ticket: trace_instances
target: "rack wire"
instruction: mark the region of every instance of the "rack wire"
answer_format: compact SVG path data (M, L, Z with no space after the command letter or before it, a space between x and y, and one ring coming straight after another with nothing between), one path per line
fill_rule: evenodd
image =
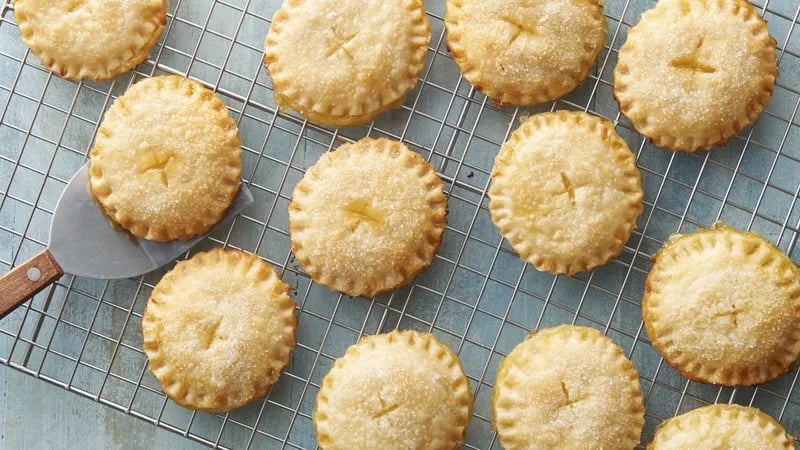
M240 128L245 178L257 201L238 218L217 228L198 248L225 245L257 253L278 268L298 304L297 346L291 362L266 398L227 414L196 413L177 406L162 394L141 350L140 317L151 289L168 268L136 279L102 281L66 276L0 322L0 363L204 444L224 448L316 448L310 414L320 381L336 357L363 335L403 328L431 331L460 355L477 401L464 448L500 449L491 427L490 397L498 362L532 329L566 322L596 327L619 343L640 370L647 411L643 442L648 443L661 420L707 403L730 402L757 406L779 420L794 435L800 434L800 393L797 370L759 387L721 388L685 380L663 360L650 344L641 322L641 295L651 257L671 233L691 231L721 219L738 228L758 231L798 261L797 237L800 232L800 31L800 6L792 0L755 0L778 43L779 76L772 101L757 123L720 150L679 155L651 145L621 116L611 93L611 73L628 29L655 0L605 0L609 30L607 42L587 83L560 100L533 108L499 109L462 79L445 47L444 0L427 1L433 36L418 88L409 94L402 108L385 114L367 126L333 130L308 123L296 115L277 112L270 82L262 66L263 42L278 0L170 0L166 30L148 60L132 72L100 84L65 81L47 72L21 42L9 0L0 12L0 270L5 271L45 247L54 204L73 173L84 163L103 112L131 83L143 77L167 73L189 75L215 90L225 101ZM493 158L511 131L530 113L559 109L585 110L611 119L637 156L645 190L645 207L636 231L618 258L598 270L571 277L546 275L522 263L490 222L486 195ZM323 152L368 135L400 139L429 159L443 179L449 203L448 227L433 265L410 285L372 300L345 298L311 282L291 256L286 208L294 185Z

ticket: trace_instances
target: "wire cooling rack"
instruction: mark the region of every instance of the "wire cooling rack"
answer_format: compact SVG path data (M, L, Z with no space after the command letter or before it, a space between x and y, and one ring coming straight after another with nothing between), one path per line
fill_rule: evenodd
M400 109L385 114L368 126L336 130L314 126L296 115L277 112L269 79L262 66L263 39L279 2L267 0L169 1L169 20L159 44L135 71L101 84L68 82L48 73L22 44L13 16L13 3L3 3L0 24L0 270L4 271L45 247L52 210L67 181L84 162L103 112L136 79L164 73L187 74L217 91L240 126L245 178L257 202L232 222L220 226L200 247L226 245L257 253L277 267L298 303L297 347L289 365L266 399L224 415L188 411L163 397L141 350L140 318L149 293L166 269L135 279L106 282L67 276L0 322L0 363L210 446L233 448L316 448L311 415L318 384L336 358L362 335L404 328L431 331L460 355L475 393L475 414L467 432L465 449L500 449L491 427L490 397L498 363L531 329L574 322L600 329L622 346L640 371L647 411L643 443L649 442L659 421L710 402L733 402L757 406L782 422L791 434L800 434L800 393L797 370L763 386L731 389L686 381L659 357L642 328L640 300L651 257L672 232L687 232L722 219L739 228L757 230L798 261L800 166L800 26L797 0L756 0L778 44L780 76L771 103L758 122L722 149L694 154L675 154L649 144L621 117L611 93L612 70L628 29L655 0L605 0L609 29L607 44L586 84L560 100L533 108L500 110L463 80L446 50L443 26L444 0L427 2L433 35L422 80ZM508 135L528 113L555 109L587 110L613 120L637 156L645 190L645 211L621 256L600 269L573 277L551 276L523 264L491 224L486 193L493 158ZM428 159L443 178L449 201L448 227L434 264L411 285L372 300L345 298L311 282L291 256L286 208L294 185L323 152L368 135L401 139Z

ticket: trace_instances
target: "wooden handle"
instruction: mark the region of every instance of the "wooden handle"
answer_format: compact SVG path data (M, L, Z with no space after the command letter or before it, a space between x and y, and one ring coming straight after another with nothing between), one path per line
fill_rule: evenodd
M12 311L31 297L63 275L63 271L49 251L45 249L22 264L17 266L0 278L0 319Z

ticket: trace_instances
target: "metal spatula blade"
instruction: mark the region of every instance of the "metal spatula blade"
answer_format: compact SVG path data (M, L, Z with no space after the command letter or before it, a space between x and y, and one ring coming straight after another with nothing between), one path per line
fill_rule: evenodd
M55 209L51 224L49 249L64 272L84 277L100 279L114 279L134 277L159 268L187 251L206 235L200 236L188 241L156 242L136 238L111 226L107 217L102 214L88 190L89 182L89 168L87 162L76 174L65 189ZM227 212L224 220L238 214L253 202L253 197L249 190L243 185L236 201Z
M54 212L51 224L49 248L18 266L0 278L0 318L65 273L97 279L114 279L134 277L150 272L168 263L187 251L207 235L203 235L187 241L159 242L138 239L123 231L115 229L99 209L89 191L89 163L87 163L73 177L63 192ZM237 199L227 212L222 222L237 215L253 203L253 195L242 183Z

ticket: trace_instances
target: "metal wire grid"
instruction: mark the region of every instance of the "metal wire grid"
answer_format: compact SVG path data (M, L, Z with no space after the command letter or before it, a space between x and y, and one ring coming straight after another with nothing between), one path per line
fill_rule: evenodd
M649 145L620 116L610 92L611 71L628 28L655 1L607 0L609 37L592 76L583 86L559 101L536 108L500 110L463 80L445 49L442 1L427 3L434 36L420 84L400 110L389 112L368 126L331 131L277 111L261 63L263 38L279 1L261 0L169 1L169 23L151 58L134 72L102 84L67 82L47 72L21 43L13 18L13 4L4 3L0 20L0 266L5 270L44 248L55 201L72 174L84 161L103 111L137 78L164 73L188 74L220 93L239 123L243 146L244 174L257 203L232 222L218 228L201 246L226 245L258 253L278 268L298 303L298 345L290 364L267 398L225 415L192 412L176 406L161 393L141 351L140 319L147 297L165 270L136 279L105 282L66 276L0 323L0 361L4 364L210 446L234 448L315 448L310 415L319 383L335 359L360 336L400 327L431 331L460 354L476 395L475 414L467 433L465 449L501 448L491 430L489 400L498 363L529 330L561 323L585 324L604 331L625 349L640 371L647 409L644 443L649 441L657 424L663 419L710 402L734 402L758 406L781 421L791 434L800 434L800 394L797 371L757 388L720 388L687 381L663 361L649 343L641 322L640 297L651 256L673 231L689 231L722 219L737 227L761 232L798 261L800 144L800 32L796 32L800 7L780 0L757 1L779 46L780 76L774 97L758 124L730 142L727 149L693 155L675 154ZM509 133L527 113L564 108L586 110L612 119L637 155L647 196L637 230L619 258L596 271L571 278L540 273L523 264L492 226L487 209L486 191L493 157ZM411 285L371 301L345 298L310 282L291 256L286 209L294 185L323 152L366 135L400 138L432 162L444 180L449 202L448 227L436 262Z

